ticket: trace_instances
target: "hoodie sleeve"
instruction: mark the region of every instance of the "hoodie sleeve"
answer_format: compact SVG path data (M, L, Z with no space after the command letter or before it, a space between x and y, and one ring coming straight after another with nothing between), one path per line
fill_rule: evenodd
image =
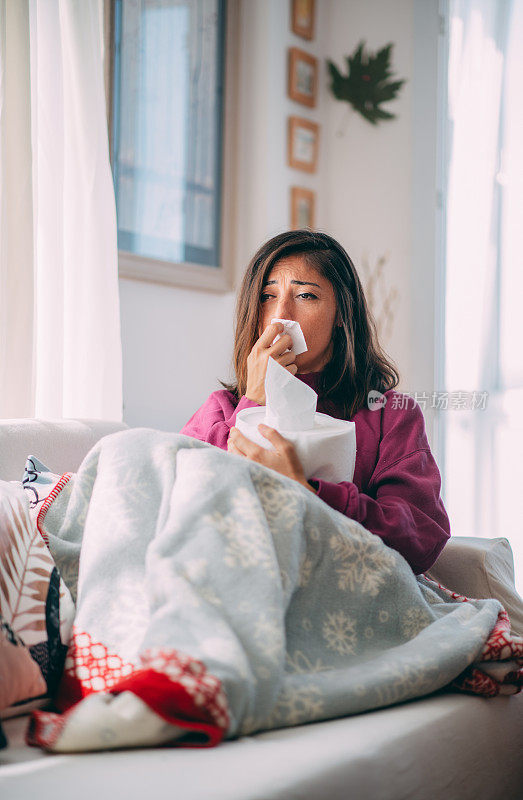
M202 406L198 409L183 427L180 433L209 443L226 450L230 429L235 425L237 413L245 408L258 407L256 403L243 396L235 406L232 393L225 391L218 391L212 393Z
M427 440L423 414L419 405L412 400L408 409L387 408L383 410L382 431L377 462L365 494L352 482L332 483L320 480L317 493L330 506L360 523L369 531L380 536L387 545L397 550L409 563L415 574L421 574L433 565L450 536L450 522L440 496L441 477Z

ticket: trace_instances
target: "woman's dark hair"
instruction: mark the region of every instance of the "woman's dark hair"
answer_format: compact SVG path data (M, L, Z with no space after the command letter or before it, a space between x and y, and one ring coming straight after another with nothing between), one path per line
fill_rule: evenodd
M286 232L276 235L260 247L247 267L237 298L233 360L236 382L221 384L239 398L245 393L247 384L247 358L259 336L260 308L260 297L269 274L277 262L290 256L303 255L309 266L315 269L330 282L334 290L340 324L333 328L332 358L322 371L318 389L319 397L332 400L343 408L345 418L351 419L358 410L366 405L368 392L373 389L384 392L395 387L399 382L399 374L393 363L389 360L379 344L375 321L368 307L360 280L352 261L342 246L326 233L301 229Z

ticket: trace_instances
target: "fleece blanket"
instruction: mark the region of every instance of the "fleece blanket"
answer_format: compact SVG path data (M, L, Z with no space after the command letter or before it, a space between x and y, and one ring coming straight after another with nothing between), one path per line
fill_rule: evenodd
M66 476L39 515L39 526L76 601L76 615L56 704L60 713L34 712L27 741L57 752L172 743L184 746L214 745L222 740L263 730L363 712L451 688L490 694L518 692L522 683L523 639L511 636L508 618L498 600L471 600L457 595L424 576L416 577L403 557L358 523L340 514L294 481L246 459L183 435L136 428L105 437L89 452L76 475Z

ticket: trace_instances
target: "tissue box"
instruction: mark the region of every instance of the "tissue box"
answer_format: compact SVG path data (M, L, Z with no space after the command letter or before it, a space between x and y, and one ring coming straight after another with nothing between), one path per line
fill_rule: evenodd
M314 427L308 430L290 431L279 429L279 433L294 444L303 467L307 479L314 478L337 483L344 481L352 481L354 473L356 454L356 434L354 422L336 419L328 415L316 412L314 416ZM258 430L258 424L265 423L266 408L248 408L239 412L236 418L236 426L248 439L270 450L275 448L264 438Z

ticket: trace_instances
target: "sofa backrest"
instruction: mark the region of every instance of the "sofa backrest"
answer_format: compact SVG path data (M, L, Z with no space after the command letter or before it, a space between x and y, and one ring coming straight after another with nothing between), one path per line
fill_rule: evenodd
M23 419L0 419L0 480L21 480L27 455L34 455L54 472L59 473L76 471L84 457L94 444L105 435L128 428L124 422L87 419L73 419L51 420L25 418Z

